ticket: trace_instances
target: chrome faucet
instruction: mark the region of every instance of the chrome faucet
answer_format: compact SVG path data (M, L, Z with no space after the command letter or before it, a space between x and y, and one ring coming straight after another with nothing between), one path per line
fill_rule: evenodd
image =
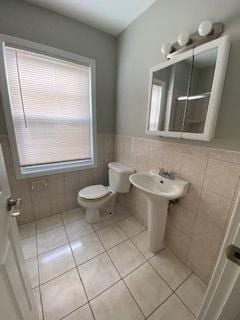
M177 174L176 173L172 171L168 171L163 168L159 168L159 175L163 177L167 178L171 180L175 180L177 176Z

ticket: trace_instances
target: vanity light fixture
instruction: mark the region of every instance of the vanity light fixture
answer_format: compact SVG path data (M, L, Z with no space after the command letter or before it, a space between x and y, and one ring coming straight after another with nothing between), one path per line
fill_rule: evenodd
M171 53L172 47L173 46L169 43L164 43L161 47L161 51L164 56L166 56Z
M177 54L194 48L205 43L213 40L219 37L223 32L224 24L219 22L213 23L210 21L206 20L201 22L198 28L198 30L190 34L186 32L180 33L176 42L172 44L170 43L166 43L162 45L161 50L162 54L168 59L171 58Z
M213 32L213 25L211 21L205 21L201 22L198 28L198 32L201 37L205 37L209 35Z
M180 33L178 37L178 41L177 39L178 44L182 47L188 44L190 44L191 41L189 33L185 32L181 33Z

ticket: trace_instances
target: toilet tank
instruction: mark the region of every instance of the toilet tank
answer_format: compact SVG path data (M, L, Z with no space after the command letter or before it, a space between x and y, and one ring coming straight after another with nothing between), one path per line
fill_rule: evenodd
M135 172L135 169L132 168L117 162L112 162L108 164L109 171L108 169L109 175L109 186L112 191L120 193L125 193L129 192L130 186L129 176Z

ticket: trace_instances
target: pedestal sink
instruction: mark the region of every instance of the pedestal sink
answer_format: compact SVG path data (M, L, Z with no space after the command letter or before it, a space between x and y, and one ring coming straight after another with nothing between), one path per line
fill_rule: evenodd
M180 179L176 179L172 180L161 176L155 171L148 171L150 172L136 173L131 175L129 179L132 184L146 195L148 199L148 222L149 244L149 250L154 253L158 252L162 249L163 245L167 219L168 210L168 206L169 200L174 200L185 196L188 192L189 182Z

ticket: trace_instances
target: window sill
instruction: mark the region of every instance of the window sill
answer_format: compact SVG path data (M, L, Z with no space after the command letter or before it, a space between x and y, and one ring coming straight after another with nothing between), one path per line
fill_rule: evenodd
M70 162L66 162L49 164L32 166L25 167L21 167L20 170L17 170L16 175L17 175L17 179L22 179L34 177L38 177L48 175L52 175L54 174L68 172L93 168L97 167L96 166L96 161L90 160L74 161Z

